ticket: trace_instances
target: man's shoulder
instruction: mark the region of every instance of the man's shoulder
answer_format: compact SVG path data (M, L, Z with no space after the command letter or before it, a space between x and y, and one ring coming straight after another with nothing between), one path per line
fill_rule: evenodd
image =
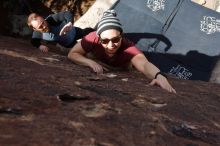
M90 33L83 38L81 42L81 44L84 50L88 51L93 49L97 49L99 47L97 46L99 43L98 44L99 40L99 39L96 33L97 32L92 32Z
M125 38L124 38L122 42L122 48L121 46L122 50L125 50L123 51L127 52L137 55L138 54L142 54L142 51L137 47L136 47L135 43Z
M97 36L96 31L93 31L88 34L89 36L98 37L98 34Z
M95 31L94 31L92 32L91 32L84 37L84 39L89 40L94 40L98 39L98 37Z
M127 49L131 47L137 49L138 49L135 44L135 43L126 38L123 38L122 41L122 48Z
M72 12L70 11L61 11L63 12L59 12L48 15L48 17L56 18L59 17L72 16Z

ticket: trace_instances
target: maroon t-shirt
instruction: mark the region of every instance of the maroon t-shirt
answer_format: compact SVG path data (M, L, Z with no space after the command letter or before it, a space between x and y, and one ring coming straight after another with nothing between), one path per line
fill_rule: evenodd
M109 65L117 67L125 67L129 65L132 58L137 55L142 53L134 44L134 43L124 38L122 40L121 47L119 48L114 56L110 57L105 53L105 50L101 44L97 35L96 32L91 32L91 33L84 37L81 42L82 47L87 53L90 52L94 55L95 58Z

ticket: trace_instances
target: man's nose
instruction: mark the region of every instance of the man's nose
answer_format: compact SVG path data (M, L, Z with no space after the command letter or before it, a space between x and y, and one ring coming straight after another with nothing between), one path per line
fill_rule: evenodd
M114 46L114 43L110 40L108 44L108 46L111 46L109 47Z

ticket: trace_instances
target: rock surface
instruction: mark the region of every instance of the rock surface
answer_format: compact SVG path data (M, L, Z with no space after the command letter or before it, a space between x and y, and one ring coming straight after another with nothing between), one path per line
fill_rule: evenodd
M169 77L170 81L177 91L177 94L170 94L156 86L148 86L149 80L137 71L111 71L101 76L97 76L91 72L88 68L76 65L70 61L64 56L57 54L57 50L45 54L33 48L27 40L18 39L4 36L0 36L0 145L7 146L71 146L170 146L216 146L220 145L220 84L197 81L180 80ZM70 10L76 14L75 17L77 19L90 7L94 0L64 0L60 1L56 0L41 0L44 4L39 1L33 0L9 0L0 2L1 34L10 35L25 35L30 33L25 26L25 17L29 10L36 11L41 14L47 14L54 12L65 10Z
M177 91L177 94L171 94L163 90L156 86L148 86L149 81L140 73L136 71L113 71L106 73L102 76L97 76L91 72L88 68L76 65L70 61L64 56L51 52L45 54L33 49L27 41L8 37L0 36L0 141L0 145L9 146L15 145L20 146L28 145L29 146L108 146L214 146L220 145L220 85L206 82L196 81L180 80L169 77L170 81Z

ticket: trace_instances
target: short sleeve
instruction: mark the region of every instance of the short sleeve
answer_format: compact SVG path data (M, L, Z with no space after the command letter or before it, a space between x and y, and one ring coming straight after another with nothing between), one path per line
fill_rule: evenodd
M126 44L125 48L128 48L124 50L125 53L132 58L137 55L140 54L142 54L142 51L141 51L136 47L134 43L128 40L124 40L126 41L125 45Z
M81 45L85 52L86 51L87 52L91 52L95 43L97 43L97 36L95 32L92 32L90 33L83 38L81 42Z

